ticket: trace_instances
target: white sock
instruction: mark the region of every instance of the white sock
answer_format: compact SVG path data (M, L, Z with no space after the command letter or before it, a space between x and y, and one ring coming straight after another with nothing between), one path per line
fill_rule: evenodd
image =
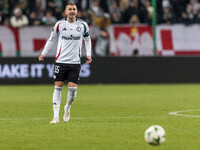
M62 87L56 87L55 85L53 96L53 104L54 118L56 117L59 118L59 114L61 99Z
M55 118L59 118L59 116L60 104L58 105L53 105L54 117Z
M68 95L67 102L65 106L65 107L69 113L71 106L72 102L75 100L77 93L77 87L68 87Z

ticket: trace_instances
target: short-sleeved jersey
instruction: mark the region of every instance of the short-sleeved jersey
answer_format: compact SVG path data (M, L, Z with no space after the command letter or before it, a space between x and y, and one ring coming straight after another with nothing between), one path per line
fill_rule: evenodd
M71 23L64 19L62 19L56 23L54 27L50 37L49 40L54 40L58 37L57 53L56 56L55 62L57 63L76 64L80 64L81 51L83 38L89 37L89 28L86 22L80 19L78 19L73 23ZM43 52L45 54L46 49L48 49L48 41Z

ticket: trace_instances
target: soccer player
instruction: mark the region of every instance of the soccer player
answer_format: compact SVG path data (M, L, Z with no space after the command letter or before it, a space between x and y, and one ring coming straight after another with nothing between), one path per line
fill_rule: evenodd
M64 107L64 114L63 118L64 122L68 122L70 118L70 108L77 95L77 84L79 77L81 59L80 61L82 42L82 38L85 43L87 59L86 62L88 64L92 62L91 53L91 41L89 33L89 28L86 22L82 20L76 18L78 10L75 4L70 3L66 5L65 11L66 18L61 20L56 23L50 36L50 37L45 45L44 49L42 53L39 57L39 61L44 61L44 57L52 46L56 39L58 38L57 53L55 61L54 72L54 76L55 86L53 96L53 107L54 115L53 120L49 123L59 123L59 114L61 99L61 95L65 79L68 81L68 95L66 104Z

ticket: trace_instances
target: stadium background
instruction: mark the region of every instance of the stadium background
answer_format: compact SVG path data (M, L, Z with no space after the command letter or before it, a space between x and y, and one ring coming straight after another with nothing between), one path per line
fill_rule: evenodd
M87 76L83 76L79 83L110 83L138 83L199 82L199 71L198 66L200 51L200 32L199 28L200 14L200 4L198 0L126 0L83 0L79 1L45 0L0 0L0 44L0 84L33 83L52 83L52 75L48 75L46 65L53 64L56 53L56 43L47 55L48 59L43 65L36 60L40 54L45 44L56 21L65 17L63 12L66 2L72 2L77 4L79 10L78 17L86 21L90 26L90 32L92 40L92 54L94 61L91 65L82 68L82 73L86 71ZM113 77L113 72L117 72L124 67L124 71ZM85 57L84 45L81 56ZM113 66L105 71L102 69L110 66ZM146 75L147 67L150 74Z

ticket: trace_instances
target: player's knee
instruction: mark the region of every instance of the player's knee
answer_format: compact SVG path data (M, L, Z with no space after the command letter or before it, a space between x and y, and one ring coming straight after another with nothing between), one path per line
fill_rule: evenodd
M55 83L55 87L63 87L64 83L65 82L60 81L56 81Z
M68 82L68 87L77 87L77 83L72 82Z
M73 102L76 97L77 93L77 87L68 87L68 100L71 102Z

